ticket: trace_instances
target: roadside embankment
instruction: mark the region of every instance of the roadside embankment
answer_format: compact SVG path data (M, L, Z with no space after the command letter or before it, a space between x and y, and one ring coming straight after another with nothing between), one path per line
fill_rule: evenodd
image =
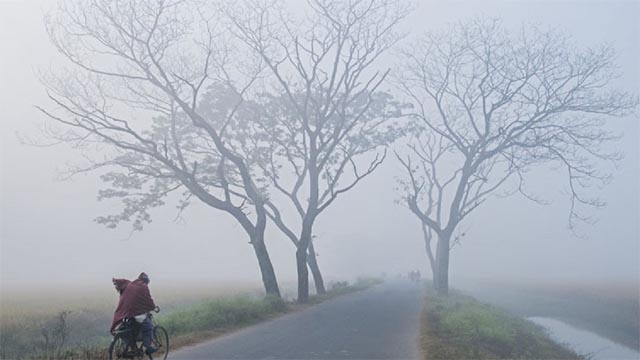
M579 355L550 339L543 328L525 319L513 316L507 312L496 307L482 303L471 297L453 291L446 297L439 296L429 287L426 292L425 303L422 314L421 345L425 359L581 359Z
M606 283L593 281L571 282L547 282L477 281L461 283L459 288L480 300L496 305L522 317L544 317L557 319L578 328L586 330L640 352L640 304L638 295L640 290L637 282Z

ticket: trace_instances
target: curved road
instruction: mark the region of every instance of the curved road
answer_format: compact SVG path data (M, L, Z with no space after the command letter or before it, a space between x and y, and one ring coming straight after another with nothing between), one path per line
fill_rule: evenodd
M419 319L423 297L421 286L406 282L395 282L380 285L368 290L354 293L336 298L296 313L288 314L273 320L253 326L213 340L184 348L169 355L170 359L417 359L419 355L418 345Z

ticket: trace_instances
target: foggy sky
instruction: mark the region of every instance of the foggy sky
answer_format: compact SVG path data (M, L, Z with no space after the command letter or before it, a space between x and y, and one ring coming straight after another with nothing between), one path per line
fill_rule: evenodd
M32 105L49 105L43 88L38 81L38 71L59 68L63 63L50 44L41 18L54 1L0 1L0 38L1 194L1 284L3 289L32 284L109 283L111 276L132 277L141 271L149 272L156 282L173 283L180 280L199 281L214 285L231 279L259 284L259 275L255 257L244 232L229 215L195 202L177 222L174 203L152 212L154 220L143 232L132 233L126 223L113 231L93 222L95 217L118 211L118 204L95 201L101 182L95 173L79 176L69 181L55 180L59 171L82 160L80 153L64 145L40 148L21 145L19 135L42 139L39 129L47 121ZM517 196L506 199L493 199L474 213L461 227L468 233L461 245L453 250L451 260L451 284L455 287L457 277L466 276L493 278L577 280L582 278L611 281L637 281L639 274L639 239L638 116L610 119L609 128L625 135L618 146L625 154L611 184L599 193L609 206L597 212L598 224L581 226L580 231L589 235L585 238L575 238L567 228L569 204L564 173L547 168L535 171L529 178L530 189L554 201L550 206L540 206ZM316 223L316 246L321 268L328 279L351 278L362 274L403 273L418 268L425 274L429 273L418 220L406 209L394 203L394 177L402 174L400 166L389 156L387 161L377 172L335 203ZM613 85L640 93L640 3L635 1L570 2L532 1L488 2L470 1L456 2L423 1L402 26L411 36L477 15L501 17L507 26L518 26L524 21L557 27L571 35L581 45L592 46L608 41L619 51L619 71L625 75ZM267 244L280 281L295 280L294 247L272 227L267 232Z

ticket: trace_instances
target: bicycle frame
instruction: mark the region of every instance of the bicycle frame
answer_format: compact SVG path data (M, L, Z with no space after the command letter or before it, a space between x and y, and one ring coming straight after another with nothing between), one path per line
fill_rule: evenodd
M145 355L142 341L141 324L133 319L129 319L125 321L130 324L124 328L120 325L120 330L116 330L109 350L110 359L115 359L119 358L128 359L142 359ZM152 314L149 314L153 327L153 343L156 348L163 349L165 355L159 355L165 359L168 353L168 335L165 329L157 325ZM150 354L149 359L153 358Z

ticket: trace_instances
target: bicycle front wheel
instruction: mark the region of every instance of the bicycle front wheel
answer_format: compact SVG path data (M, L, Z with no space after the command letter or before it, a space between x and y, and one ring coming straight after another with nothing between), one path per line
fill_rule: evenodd
M168 355L169 349L169 337L167 331L161 326L154 326L153 331L153 346L158 349L156 353L154 353L154 358L166 360Z

